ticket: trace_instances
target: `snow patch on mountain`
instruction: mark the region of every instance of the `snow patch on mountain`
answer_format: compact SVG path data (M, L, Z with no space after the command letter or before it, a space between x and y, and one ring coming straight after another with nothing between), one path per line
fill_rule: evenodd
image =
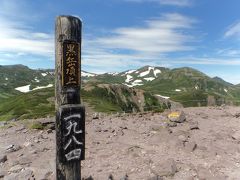
M144 84L134 83L130 84L122 83L125 85L129 87L140 86Z
M151 70L154 70L154 67L148 67L148 70L140 73L138 77L143 77L149 74Z
M227 92L228 92L228 90L224 88L224 91Z
M133 86L129 84L124 83L122 84L129 87L133 87Z
M136 71L137 70L130 70L126 72L124 73L126 74L130 74Z
M81 74L82 77L93 77L97 75L90 73L89 73L82 71Z
M181 92L181 90L179 89L175 89L176 92Z
M134 78L130 75L127 75L127 80L126 78L125 82L128 83Z
M15 90L25 93L29 92L30 90L30 85L27 85L23 86L15 88Z
M139 86L143 85L142 82L142 80L136 80L132 82L132 87L137 86Z
M143 81L139 79L137 80L136 80L132 83L141 83Z
M154 76L157 77L157 74L161 73L161 70L157 69L154 69Z
M53 87L53 84L50 84L46 86L38 86L35 88L31 90L30 89L30 85L27 85L15 88L15 90L19 91L23 93L25 93L36 90L41 89Z
M47 76L47 73L42 73L40 74L44 77Z
M107 74L115 76L119 74L118 72L111 72L107 73Z
M152 77L148 77L150 78L143 78L147 81L152 81L156 78Z
M143 85L142 82L142 80L138 79L134 81L130 84L124 83L123 84L129 87L139 86ZM128 76L130 76L129 74ZM129 83L129 82L128 81L128 83Z
M156 96L166 99L169 99L171 97L159 95L157 94Z
M6 76L5 80L8 81L8 78Z
M50 84L46 86L37 86L36 88L32 89L32 91L35 90L47 88L53 87L53 84Z
M40 82L36 76L34 80L36 81L34 82Z

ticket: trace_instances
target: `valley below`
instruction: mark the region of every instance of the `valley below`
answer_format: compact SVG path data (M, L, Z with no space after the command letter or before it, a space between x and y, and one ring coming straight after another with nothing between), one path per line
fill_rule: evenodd
M87 179L101 180L108 179L111 174L114 180L153 180L162 179L185 180L198 180L202 179L213 180L219 180L224 179L237 180L240 176L240 108L232 106L221 106L217 107L199 107L179 108L178 111L184 114L184 120L178 121L171 121L168 116L171 110L166 110L162 113L144 112L139 113L123 114L118 113L112 114L95 113L94 111L87 109L86 118L86 156L84 161L82 161L82 178ZM0 135L0 179L6 180L21 179L51 180L55 179L55 141L54 118L41 118L41 119L1 122Z

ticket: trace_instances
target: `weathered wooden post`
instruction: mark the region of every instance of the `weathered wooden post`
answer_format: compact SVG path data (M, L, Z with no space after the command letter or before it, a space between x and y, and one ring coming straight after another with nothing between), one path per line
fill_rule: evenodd
M81 162L85 157L85 108L81 105L80 94L81 70L81 29L82 25L80 20L78 18L70 16L60 16L56 18L55 33L55 91L56 123L56 176L57 180L81 180Z

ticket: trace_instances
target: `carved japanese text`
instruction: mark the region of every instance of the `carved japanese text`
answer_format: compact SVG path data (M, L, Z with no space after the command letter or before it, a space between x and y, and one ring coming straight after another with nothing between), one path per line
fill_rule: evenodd
M76 86L80 86L80 44L75 42L69 41L64 41L63 44L62 67L62 85L65 87Z
M77 106L69 106L65 105L67 106L62 107L60 118L61 122L61 145L62 149L61 151L62 157L62 161L64 162L75 161L79 161L84 159L85 133L85 113L84 109L80 106L76 105Z

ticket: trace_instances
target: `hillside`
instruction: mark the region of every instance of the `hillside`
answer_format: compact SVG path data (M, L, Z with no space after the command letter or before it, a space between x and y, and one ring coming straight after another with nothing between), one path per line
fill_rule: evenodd
M30 69L26 66L20 65L11 65L7 66L0 66L0 100L3 99L10 97L14 95L21 94L21 92L28 92L33 89L37 89L42 88L49 86L53 86L54 76L54 70L34 70Z
M0 107L0 121L8 120L25 119L41 117L53 116L55 111L54 100L54 88L51 87L46 90L44 89L37 90L26 93L24 93L5 99L1 100Z
M89 85L82 87L81 93L83 104L87 104L96 112L103 112L107 113L116 112L130 112L147 111L152 110L160 112L167 108L167 102L160 101L153 95L142 90L132 89L122 85L102 85L94 85L96 86ZM0 121L12 120L19 119L27 119L43 117L53 116L55 115L54 94L54 87L34 90L27 93L23 93L3 100L1 100L0 109Z
M95 110L102 112L134 112L153 111L160 111L160 112L167 108L168 104L168 102L159 100L159 99L152 94L143 90L138 89L128 88L127 86L121 85L98 84L98 85L93 86L91 85L87 85L83 86L83 88L81 92L82 93L83 101L87 102L91 105L92 105Z
M122 84L127 86L145 90L146 91L171 100L182 103L185 107L194 106L205 106L210 103L218 105L223 104L233 104L238 105L240 100L240 90L239 86L235 86L219 78L211 78L205 74L197 70L190 68L186 67L174 69L170 69L159 67L154 67L146 66L137 70L131 70L120 73L108 73L101 75L95 76L94 79L90 79L90 83L92 81L95 83L110 83Z
M235 86L217 77L211 78L199 71L191 68L186 67L174 69L170 69L161 67L154 67L146 66L136 70L130 70L119 73L114 73L96 74L82 71L82 98L94 111L103 112L126 112L149 111L149 110L160 111L167 108L180 107L179 103L186 107L199 106L228 104L231 105L240 105L240 86ZM34 70L22 65L14 65L12 66L0 66L0 120L19 118L20 119L54 115L54 70Z
M52 69L40 69L34 70L22 65L11 65L7 66L0 66L0 100L3 99L19 94L28 92L40 89L49 88L54 86L54 70ZM82 71L82 81L88 80L90 78L95 76L95 74Z

